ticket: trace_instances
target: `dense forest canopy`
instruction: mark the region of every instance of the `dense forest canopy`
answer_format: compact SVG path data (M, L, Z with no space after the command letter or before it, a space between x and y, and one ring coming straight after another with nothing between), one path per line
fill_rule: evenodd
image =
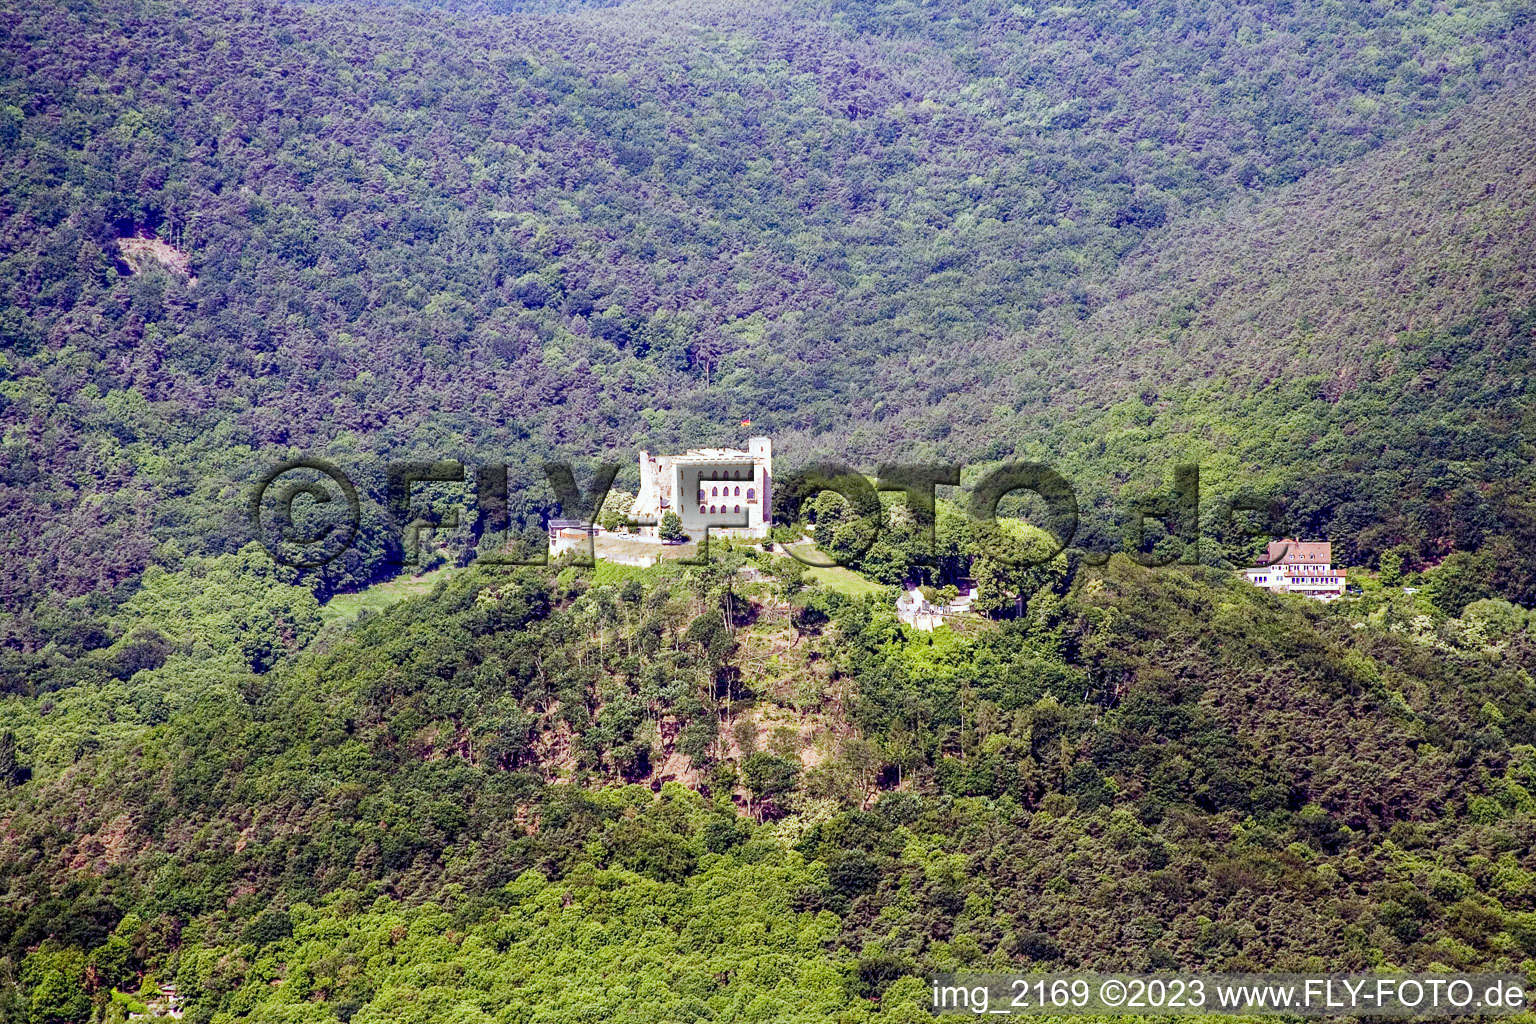
M29 763L6 795L4 953L35 1020L70 1021L155 999L159 984L175 982L194 1020L408 1020L585 1019L592 1004L629 1019L916 1020L928 971L1089 964L1105 969L1368 969L1390 965L1512 969L1536 951L1536 704L1528 614L1495 600L1437 619L1381 588L1350 609L1280 602L1228 574L1199 567L1148 571L1117 559L1098 571L1064 560L1016 619L924 636L902 628L883 596L854 599L806 583L793 560L731 552L710 569L468 571L426 596L324 631L302 652L263 672L236 643L245 627L200 614L203 638L128 676L111 657L82 658L77 681L38 700L6 702L0 726Z
M250 538L238 492L294 450L345 460L360 480L382 481L385 458L609 457L628 465L636 448L715 442L743 416L777 437L788 460L830 451L855 462L910 451L958 459L1003 459L1034 443L1098 481L1159 459L1086 459L1079 432L1100 436L1124 414L1177 433L1251 423L1310 396L1307 375L1374 358L1373 336L1322 311L1280 308L1265 322L1235 327L1224 312L1190 347L1220 346L1194 381L1149 370L1156 381L1221 391L1187 394L1211 427L1148 401L1149 413L1115 404L1148 396L1146 381L1108 373L1097 355L1132 337L1201 331L1201 293L1160 295L1116 270L1141 244L1200 264L1211 217L1272 193L1288 221L1288 185L1310 171L1355 160L1424 121L1519 79L1531 50L1529 10L1516 4L1436 8L1375 5L1005 9L963 4L751 9L656 5L504 17L393 6L86 3L14 7L4 27L5 381L6 601L14 644L38 646L37 603L130 586L163 540L188 553L235 551ZM1530 138L1523 94L1499 103L1467 140ZM325 585L352 586L388 574L382 528ZM1454 253L1428 248L1412 255L1429 298L1479 289L1444 277ZM1154 292L1118 331L1076 323L1121 293ZM1249 278L1302 273L1310 254L1282 235ZM128 274L127 240L148 235L186 257ZM1298 355L1281 381L1249 375L1278 330ZM1250 456L1278 465L1273 486L1306 467L1280 443ZM1436 558L1439 539L1420 529L1397 538ZM1499 230L1511 248L1527 237L1519 213ZM1384 181L1404 170L1390 158L1363 165ZM1422 160L1429 137L1412 139L1401 159ZM1404 202L1371 215L1403 217Z
M1536 6L1521 2L1006 5L986 0L331 3L0 0L0 1019L46 1024L118 1021L177 995L193 1021L925 1020L923 976L950 969L1522 969L1536 967L1536 670L1531 378L1536 227ZM745 427L773 438L787 498L796 466L931 461L965 466L930 513L887 493L860 503L810 493L774 525L781 546L805 535L845 567L811 571L782 553L717 544L710 564L499 569L466 564L497 518L476 504L475 466L506 463L512 529L563 509L542 468L547 459L620 463L616 511L636 485L635 451L737 443ZM345 557L317 571L275 564L253 534L247 500L261 474L300 454L331 459L363 492L360 537ZM969 490L1003 463L1046 463L1072 482L1082 517L1070 547L1055 554L1026 502L994 533L966 518ZM1363 594L1324 608L1255 591L1234 572L1273 534L1325 536ZM936 601L975 586L970 613L927 635L897 621L896 587L920 582ZM396 580L407 521L426 506L462 517L428 542L429 581ZM466 483L422 486L417 506L390 504L388 464L457 459ZM1139 517L1199 465L1198 539ZM996 556L999 536L1052 555L1020 568Z

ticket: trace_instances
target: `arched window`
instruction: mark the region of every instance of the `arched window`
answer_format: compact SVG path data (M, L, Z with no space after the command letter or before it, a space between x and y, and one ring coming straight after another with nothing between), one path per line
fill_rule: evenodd
M741 511L741 507L739 504L734 506L734 512L739 514Z
M709 514L716 514L716 507L712 504L709 508Z
M747 490L746 497L750 500L755 498L755 488L748 488Z
M698 493L698 500L701 504L703 501L705 496L703 491L701 488Z
M715 488L711 488L711 496L718 496L719 492L718 487L713 487Z
M741 493L741 489L739 485L734 488L734 496L740 497Z

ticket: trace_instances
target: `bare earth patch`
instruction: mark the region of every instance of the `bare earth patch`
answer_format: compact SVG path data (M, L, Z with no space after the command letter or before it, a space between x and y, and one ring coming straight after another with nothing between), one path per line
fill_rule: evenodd
M124 237L117 241L122 260L134 274L142 273L155 263L188 280L190 285L196 285L197 279L190 271L190 256L159 239L140 237Z

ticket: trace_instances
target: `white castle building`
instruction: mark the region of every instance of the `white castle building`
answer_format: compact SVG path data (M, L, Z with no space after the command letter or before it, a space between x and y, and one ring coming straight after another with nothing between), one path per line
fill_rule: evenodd
M638 520L658 523L667 511L678 513L685 533L701 534L706 526L715 534L726 532L754 537L766 537L771 520L772 468L771 442L767 437L749 437L746 449L718 448L691 449L680 455L655 455L640 451L640 488L630 515ZM645 531L655 533L656 526L646 526Z
M1294 538L1269 542L1265 565L1245 570L1245 575L1251 583L1273 592L1296 593L1326 602L1342 597L1345 591L1346 577L1342 571L1333 569L1331 563L1331 543L1324 541L1301 542Z

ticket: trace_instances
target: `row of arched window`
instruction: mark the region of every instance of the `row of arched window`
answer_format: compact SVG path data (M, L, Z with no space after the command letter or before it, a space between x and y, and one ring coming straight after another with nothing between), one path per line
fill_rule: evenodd
M726 488L726 496L741 497L742 491L741 486L736 486L732 496L730 486ZM710 497L718 497L722 495L719 487L712 487L710 493ZM746 494L747 499L751 500L755 498L755 488L748 487ZM703 489L701 488L698 493L698 501L702 504L706 498Z

